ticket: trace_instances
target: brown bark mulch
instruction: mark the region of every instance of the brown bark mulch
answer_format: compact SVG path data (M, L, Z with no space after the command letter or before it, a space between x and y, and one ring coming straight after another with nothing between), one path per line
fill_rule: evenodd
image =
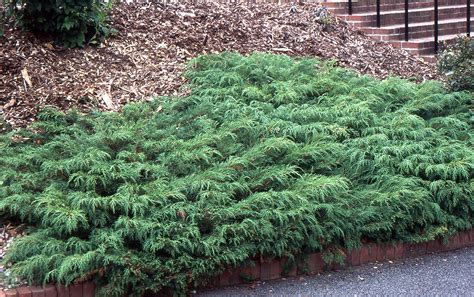
M179 88L185 81L181 75L186 61L200 54L228 51L236 51L245 54L255 51L275 52L298 56L314 56L336 60L339 65L352 68L361 73L381 78L393 75L420 80L437 79L435 67L405 52L384 43L373 40L338 19L334 19L328 29L315 21L312 13L316 4L306 4L297 8L297 13L290 13L290 5L261 4L257 5L226 5L213 3L209 4L176 4L165 6L157 4L118 4L113 9L110 16L112 25L119 33L97 47L88 46L82 49L66 49L56 46L47 40L37 38L28 33L7 26L4 38L0 36L0 115L14 127L27 125L33 121L38 110L45 106L56 106L64 110L75 107L83 111L94 109L119 110L122 105L128 102L152 98L153 96L179 94Z

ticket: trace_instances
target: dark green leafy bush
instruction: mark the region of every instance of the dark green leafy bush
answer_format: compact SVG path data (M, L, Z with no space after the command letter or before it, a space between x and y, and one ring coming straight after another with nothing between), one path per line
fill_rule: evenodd
M68 284L77 279L94 278L103 284L102 293L107 296L139 294L144 291L170 287L176 292L183 292L191 285L205 281L228 265L236 265L258 256L290 256L306 252L359 246L361 240L421 242L473 227L473 129L468 106L473 95L469 93L448 93L437 83L416 84L394 78L380 81L312 60L294 60L285 56L256 54L246 58L235 53L199 57L190 64L188 75L192 92L188 97L179 99L165 98L150 103L130 104L120 113L66 114L53 110L43 112L32 130L17 131L1 137L0 208L5 216L18 218L32 226L27 236L16 241L5 260L13 263L14 273L32 282L55 281Z
M86 43L96 43L111 32L109 27L106 24L106 12L109 8L102 1L94 0L3 0L3 3L6 8L5 12L6 20L14 15L16 24L23 28L33 32L51 35L59 42L69 47L83 46Z
M0 133L3 133L11 131L11 127L9 123L3 118L4 117L0 115Z
M458 37L455 43L446 45L440 54L438 60L438 68L440 72L446 74L448 78L448 82L452 90L458 91L463 90L468 90L472 92L474 91L474 38L464 37Z

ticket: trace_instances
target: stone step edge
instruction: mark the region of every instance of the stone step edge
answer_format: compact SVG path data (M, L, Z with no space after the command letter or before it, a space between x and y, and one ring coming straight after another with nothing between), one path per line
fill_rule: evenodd
M373 262L378 262L396 260L412 257L421 256L429 253L444 252L466 247L474 246L474 229L459 232L449 238L447 246L444 244L442 239L438 239L422 243L414 244L405 243L391 244L379 244L371 243L363 244L360 248L350 251L342 250L346 255L344 265L334 264L326 264L323 259L321 252L305 255L304 269L302 270L295 268L290 269L288 259L284 258L277 258L265 261L258 262L253 266L229 267L212 281L208 287L221 287L248 283L250 281L262 281L276 279L289 276L293 276L305 274L314 274L326 271L337 270L352 266L357 266ZM92 282L85 282L72 285L68 287L49 285L42 287L38 287L26 286L4 291L0 290L0 297L95 297L95 284Z

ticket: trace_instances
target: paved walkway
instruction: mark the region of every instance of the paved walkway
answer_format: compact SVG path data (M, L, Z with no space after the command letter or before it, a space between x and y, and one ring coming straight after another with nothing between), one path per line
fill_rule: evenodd
M341 271L324 273L320 275L299 277L258 283L252 289L249 285L196 292L198 296L341 296L474 296L474 247L451 252L429 255L419 258L413 258L402 261L369 264Z

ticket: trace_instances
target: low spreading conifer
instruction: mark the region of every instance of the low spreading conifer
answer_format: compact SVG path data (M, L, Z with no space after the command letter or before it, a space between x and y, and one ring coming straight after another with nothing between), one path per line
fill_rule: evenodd
M146 290L157 291L166 286L178 293L206 281L229 265L238 265L256 257L292 256L315 251L357 247L362 240L421 242L473 227L473 160L472 93L447 91L436 81L417 84L396 78L381 81L311 59L294 59L280 55L256 54L246 57L231 53L199 57L191 62L187 74L191 94L183 98L158 98L153 102L126 105L121 113L97 112L86 115L73 111L66 114L53 109L45 110L32 128L0 135L0 208L2 215L30 225L26 236L17 240L7 254L6 261L13 263L13 274L33 283L56 282L68 285L77 279L93 279L99 282L102 294L108 296L139 295Z

